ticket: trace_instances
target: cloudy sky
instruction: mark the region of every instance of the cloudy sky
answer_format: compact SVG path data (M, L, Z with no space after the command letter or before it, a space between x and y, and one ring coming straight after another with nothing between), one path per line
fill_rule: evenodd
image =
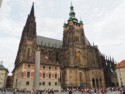
M69 8L71 4L71 0L7 0L3 0L2 5L0 9L0 61L3 61L3 65L11 72L14 68L14 64L18 48L23 27L24 27L27 17L30 11L31 7L33 1L35 2L35 13L37 25L37 34L43 36L54 38L62 40L63 26L64 22L66 22L69 17ZM80 17L84 23L85 34L88 39L92 45L93 43L98 46L99 50L104 54L112 57L118 62L125 58L125 0L72 0L72 1L76 15L76 16L80 21Z

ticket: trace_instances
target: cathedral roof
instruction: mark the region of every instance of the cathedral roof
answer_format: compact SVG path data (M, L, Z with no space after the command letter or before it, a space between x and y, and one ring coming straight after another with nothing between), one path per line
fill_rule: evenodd
M91 45L88 39L85 37L85 41L86 45Z
M45 45L49 47L51 47L60 48L62 45L62 41L60 40L49 38L41 36L37 36L37 45L41 45L45 46Z
M49 38L41 36L37 36L37 45L41 45L45 46L46 45L48 47L53 47L58 48L62 47L62 43L64 43L60 40L54 39L53 38ZM86 46L87 45L91 45L87 38L85 37Z

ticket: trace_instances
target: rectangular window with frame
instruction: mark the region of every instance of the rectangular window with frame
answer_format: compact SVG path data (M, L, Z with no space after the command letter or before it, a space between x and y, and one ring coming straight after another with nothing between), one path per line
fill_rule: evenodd
M49 79L51 79L51 73L49 73Z
M29 79L30 75L30 72L27 72L27 76Z
M48 85L51 85L51 82L49 82Z
M29 82L27 80L26 85L29 85Z
M51 66L49 66L49 69L51 69Z
M45 78L45 73L43 73L43 78Z
M41 82L38 84L41 85Z
M57 70L57 67L55 67L55 70Z
M45 69L45 66L43 66L43 69Z
M57 85L57 82L55 82L55 85Z
M30 68L30 64L28 64L28 68Z
M57 79L57 74L55 74L55 79Z
M43 82L43 85L45 85L45 82Z

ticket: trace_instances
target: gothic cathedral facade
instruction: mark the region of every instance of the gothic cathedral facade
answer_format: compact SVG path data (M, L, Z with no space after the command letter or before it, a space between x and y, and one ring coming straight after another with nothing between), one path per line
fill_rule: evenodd
M69 17L68 22L64 24L63 29L64 27L63 34L63 39L61 40L53 39L41 36L38 36L36 30L36 25L34 11L34 5L33 3L31 10L30 14L29 14L25 25L22 34L17 55L15 62L15 67L13 71L14 81L12 86L16 87L17 82L17 76L18 74L18 78L23 76L27 74L22 72L19 74L21 70L21 64L25 63L34 64L35 62L34 58L35 59L34 55L37 47L39 47L41 52L41 56L43 56L53 63L48 63L51 65L55 64L55 66L59 66L60 68L60 72L59 74L60 76L58 80L63 88L68 87L96 87L100 88L106 86L105 79L103 64L105 60L103 55L99 50L97 46L93 45L92 46L86 37L84 31L84 25L82 21L78 21L78 20L75 16L74 8L71 4L70 9ZM42 59L41 57L41 61L42 63Z

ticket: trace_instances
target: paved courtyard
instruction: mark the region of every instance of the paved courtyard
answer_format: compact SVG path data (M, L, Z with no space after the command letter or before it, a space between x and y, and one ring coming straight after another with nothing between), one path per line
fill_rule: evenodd
M119 91L111 92L110 91L105 94L120 94L120 92ZM56 92L53 94L70 94L67 92ZM8 92L4 93L0 92L0 94L13 94L13 92ZM75 91L77 92L73 92L73 94L81 94L81 92ZM31 94L29 93L15 93L18 94ZM49 94L47 93L41 93L44 94ZM91 93L94 94L98 94L96 93ZM87 92L86 94L88 94ZM99 94L101 94L100 92Z

